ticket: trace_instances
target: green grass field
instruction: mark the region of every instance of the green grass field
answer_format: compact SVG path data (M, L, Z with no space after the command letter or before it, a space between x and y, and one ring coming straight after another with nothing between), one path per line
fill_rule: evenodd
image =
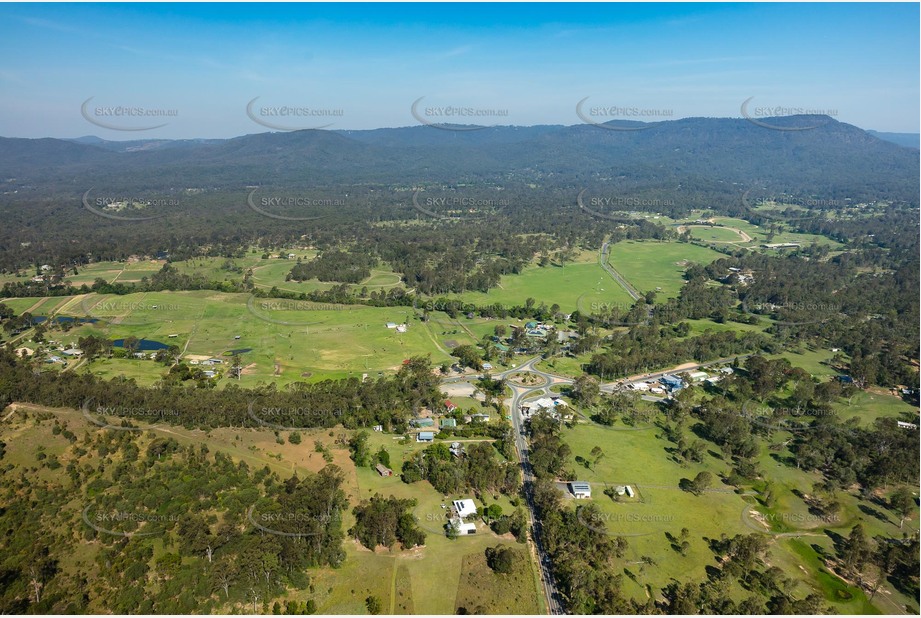
M410 356L429 353L435 363L453 360L443 342L449 340L472 344L474 340L463 331L440 335L437 326L422 324L407 307L381 308L359 305L333 305L277 299L255 299L245 294L230 294L208 291L140 293L119 296L92 294L74 297L12 299L5 303L19 313L32 308L33 314L99 318L99 322L75 327L66 332L52 331L45 337L66 345L90 334L115 339L132 336L177 346L184 354L219 357L232 350L251 348L243 357L245 370L239 383L245 387L268 381L283 384L299 381L393 372ZM146 384L151 383L166 370L152 361L119 360L108 362L95 361L88 368L107 377L122 375L133 377ZM406 334L385 327L386 322L408 323ZM435 313L434 317L447 320L447 315ZM232 360L224 356L227 368Z
M592 502L601 508L602 518L585 521L586 525L625 537L629 544L624 590L640 601L645 600L648 584L657 590L671 581L705 581L705 567L716 562L704 539L759 532L769 537L771 563L783 568L787 575L798 582L795 592L800 598L817 591L838 613L898 613L911 600L890 589L870 604L863 592L828 573L817 557L813 544L834 554L832 534L847 535L858 521L865 525L868 535L883 534L895 538L918 529L917 511L899 531L898 517L852 493L841 492L842 508L834 519L826 522L811 514L805 502L798 495L809 494L821 475L804 472L777 460L790 455L784 448L779 454L764 445L759 462L765 478L774 484L778 499L769 510L751 496L739 494L719 480L718 474L728 472L731 465L711 447L700 464L680 465L671 459L665 448L674 446L657 435L657 428L631 429L619 423L609 429L584 421L564 431L563 438L572 449L570 464L578 479L592 484ZM711 489L698 497L678 489L680 478L691 478L704 469L715 475ZM602 493L605 487L630 484L638 493L636 498L622 498L618 503ZM684 557L666 535L680 538L681 528L687 528L689 547ZM592 461L591 451L596 445L604 451L603 459L587 467L576 462L577 455ZM731 596L741 600L747 593L734 583ZM875 402L855 402L852 407L871 406ZM567 499L575 508L586 503ZM644 563L643 556L651 557L655 564ZM763 483L744 492L763 489ZM783 442L785 435L777 435L774 441Z
M768 239L769 229L765 226L757 226L743 219L724 217L715 217L714 221L728 227L735 228L745 232L753 239L749 245L754 246L766 243L796 242L807 246L813 242L828 245L832 248L839 248L841 244L822 235L807 234L790 231L794 226L790 224L783 224L770 241Z
M656 302L663 302L669 298L676 297L684 283L683 274L688 263L708 264L724 255L707 248L685 243L654 241L622 241L611 246L609 263L641 293L662 288L657 294Z
M691 231L692 238L706 242L731 243L743 242L744 240L736 230L725 227L692 225L688 226Z
M597 252L583 252L576 261L561 267L553 265L543 267L527 266L521 274L502 276L499 287L486 292L468 292L455 296L461 300L479 305L498 303L508 306L523 305L527 298L533 298L537 305L544 304L549 307L557 303L562 311L568 313L578 309L590 313L593 307L602 305L622 307L630 307L633 302L630 297L599 265Z

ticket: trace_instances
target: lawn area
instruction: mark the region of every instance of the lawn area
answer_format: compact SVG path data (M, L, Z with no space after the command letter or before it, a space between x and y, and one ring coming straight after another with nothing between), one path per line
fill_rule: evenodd
M77 268L77 275L70 271L64 281L74 286L91 285L96 279L100 278L110 283L117 282L129 284L140 282L143 277L149 277L162 269L166 260L133 260L116 262L109 261L98 262Z
M753 240L751 246L759 245L770 242L774 243L793 242L809 245L814 241L819 244L829 245L832 249L842 246L837 242L824 236L812 234L806 234L789 231L795 225L791 224L783 224L770 241L768 239L769 229L765 226L757 226L743 219L724 217L715 217L714 221L728 227L739 229L751 236Z
M685 319L681 322L686 322L691 327L687 337L692 337L697 336L709 331L715 333L729 331L734 331L739 333L750 332L763 332L770 327L772 321L770 319L758 316L762 322L758 325L743 324L738 322L729 321L722 323L718 323L711 320L703 319Z
M583 252L576 260L563 266L551 265L544 267L528 266L519 275L506 275L502 277L499 286L486 292L467 292L453 296L464 301L480 305L498 303L508 306L521 305L529 298L533 298L536 305L544 304L548 307L558 303L562 312L569 313L576 310L591 312L592 306L602 304L626 307L632 306L631 297L598 265L598 252Z
M903 415L908 415L910 422L918 423L918 409L904 401L899 397L883 392L860 391L849 400L835 406L836 411L840 418L846 419L855 417L861 419L862 424L869 425L876 419L882 417L899 418Z
M262 382L287 383L397 371L405 358L428 353L436 364L453 359L434 344L425 325L415 318L412 309L404 307L373 307L361 305L333 305L278 299L254 299L245 294L232 294L209 291L140 293L121 296L89 295L84 298L71 297L49 299L41 308L54 304L63 306L62 315L99 317L99 322L76 327L65 333L54 332L52 337L64 343L76 342L79 337L93 334L114 339L131 336L177 345L184 354L220 357L232 350L251 348L243 357L245 370L239 382L240 386L253 386ZM408 323L408 332L401 333L385 327L386 322ZM34 305L39 299L16 299L10 306ZM141 361L150 367L151 375L159 375L163 368L150 361ZM472 342L469 338L459 335L465 344ZM128 377L139 377L134 370ZM224 368L231 362L227 356Z
M683 467L671 460L664 449L670 444L657 437L657 429L616 430L589 423L581 423L563 432L563 439L573 449L569 464L580 480L592 485L592 501L602 509L604 521L585 523L599 527L604 526L610 534L626 536L629 546L625 558L638 581L624 579L625 591L638 600L645 600L644 584L649 584L658 590L674 578L684 581L706 579L705 567L713 562L712 553L703 539L749 532L740 520L747 502L716 479L717 472L728 471L729 465L707 454L704 463ZM701 470L709 470L716 477L711 490L697 497L678 488L681 478L692 478ZM637 498L615 502L603 493L604 488L613 485L631 485L637 492ZM690 547L684 556L672 549L665 533L678 537L682 528L688 528ZM576 456L592 459L590 452L597 445L604 451L604 456L591 470L575 463ZM652 557L657 565L647 565L640 562L643 555Z
M664 302L669 298L677 297L684 282L683 275L688 263L708 264L724 255L708 248L685 243L662 241L623 241L610 246L610 264L641 293L661 288L657 295L656 302Z
M770 356L767 358L785 358L789 360L793 366L803 368L815 377L822 381L826 380L840 373L830 366L829 362L835 354L828 349L818 349L814 348L805 350L789 351L776 356Z
M686 227L691 230L691 236L695 239L707 242L730 243L742 242L744 240L735 229L725 227L696 225L690 225Z
M664 448L673 446L659 437L657 428L631 430L620 424L608 428L584 421L564 431L563 438L572 449L569 466L580 480L592 484L592 502L601 508L602 516L584 523L596 528L605 527L609 534L623 536L627 539L625 592L644 601L648 585L657 590L673 579L681 581L702 581L706 578L705 567L716 562L704 539L759 532L770 537L769 563L780 567L798 583L794 593L801 598L816 591L839 613L899 613L906 604L916 607L917 602L887 587L870 605L865 594L827 571L816 551L835 555L834 538L846 537L857 522L863 523L868 536L881 535L897 538L918 531L918 510L906 520L900 531L898 517L887 510L885 499L896 487L887 488L881 495L863 499L855 492L840 492L841 509L828 520L813 514L802 497L812 493L814 484L822 479L818 473L802 471L784 461L791 456L787 448L763 444L758 461L763 479L739 495L719 480L718 474L728 472L730 466L710 443L702 462L683 466L673 461ZM680 478L691 478L704 469L715 475L711 489L698 496L677 489ZM602 492L612 485L632 485L638 496L614 501ZM684 557L666 534L680 538L681 528L687 528L689 547ZM775 500L768 509L756 499L765 488L769 480ZM587 466L576 463L576 456L593 461L590 451L597 445L605 453L600 460ZM776 433L771 442L782 446L791 436L786 433ZM747 593L735 584L730 593L733 598L743 599ZM576 508L586 503L567 499ZM855 399L854 406L870 404ZM654 565L642 559L650 556Z

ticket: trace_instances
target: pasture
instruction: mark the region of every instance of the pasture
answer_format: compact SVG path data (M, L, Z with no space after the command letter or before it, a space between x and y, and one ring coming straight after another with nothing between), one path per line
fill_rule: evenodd
M656 302L663 302L670 298L676 297L684 283L683 275L689 263L708 264L724 255L708 248L686 243L659 241L623 241L610 246L609 264L641 293L662 288L657 293Z
M42 310L61 305L60 315L99 318L99 322L77 326L54 338L62 343L76 343L79 337L93 334L111 339L133 336L177 346L183 354L224 358L224 370L231 364L228 351L252 348L242 356L244 370L239 382L242 387L267 382L286 383L363 375L376 376L378 372L395 372L409 356L430 354L434 363L454 360L445 352L441 351L425 325L406 307L381 308L358 305L333 305L278 299L256 299L245 294L231 294L208 291L139 293L120 296L91 294L86 296L49 299L38 305ZM99 370L106 376L119 375L119 369L129 377L142 378L146 366L148 376L159 376L166 368L149 360L99 364ZM37 305L42 299L17 299L9 304L17 308ZM407 333L385 327L388 322L408 324ZM459 334L449 336L468 344L472 339ZM96 371L97 361L89 366Z
M563 266L551 265L543 267L528 265L519 275L506 275L502 277L499 286L486 292L468 292L452 296L463 301L481 305L499 303L506 306L523 305L528 298L534 299L536 305L545 304L548 308L557 303L562 312L570 313L576 310L590 312L593 305L605 304L609 306L628 307L633 303L630 297L599 265L597 252L585 251L573 262L567 263Z

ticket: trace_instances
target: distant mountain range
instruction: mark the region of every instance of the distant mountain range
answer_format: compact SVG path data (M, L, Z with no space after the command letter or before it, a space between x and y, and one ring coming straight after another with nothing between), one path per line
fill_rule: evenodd
M905 147L917 149L921 146L921 134L915 133L903 133L881 132L870 130L868 130L867 133L879 138Z
M421 183L518 182L549 187L575 187L591 183L630 184L673 188L686 184L722 184L736 193L757 181L789 192L869 199L896 199L917 203L919 169L917 135L869 132L826 116L791 116L763 121L786 130L773 130L744 119L692 118L649 124L628 122L603 125L496 127L459 131L422 126L362 131L311 130L253 134L230 139L165 140L152 138L118 143L90 136L73 140L0 138L0 189L30 186L39 190L73 190L102 185L116 189L160 187L203 187L235 189L250 185L412 185ZM913 139L914 149L903 146Z

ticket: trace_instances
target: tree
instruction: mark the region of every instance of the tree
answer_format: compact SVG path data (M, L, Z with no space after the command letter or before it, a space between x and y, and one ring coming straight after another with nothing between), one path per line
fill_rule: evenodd
M903 487L895 491L889 499L890 508L900 516L900 529L902 528L904 521L915 509L915 501L911 492L907 488Z
M303 439L299 431L294 431L289 434L288 440L290 444L299 445Z
M480 354L474 346L470 345L462 345L457 347L451 351L451 355L457 358L462 367L468 367L477 371L482 370L482 362L480 356Z
M383 605L381 601L378 597L372 595L367 597L365 601L366 608L371 615L376 615L380 614L383 610Z
M707 471L700 471L691 482L691 492L697 495L699 495L709 488L712 482L712 474Z
M858 574L871 556L872 552L871 544L865 532L862 524L858 523L853 528L842 548L841 557L843 564L847 571L853 574Z
M604 457L604 452L600 447L596 445L591 449L590 453L594 460L594 466L597 466L598 462Z
M355 433L349 441L350 455L356 466L361 467L366 467L370 465L371 461L371 453L368 443L368 439L370 435L367 431L363 430Z
M497 547L486 548L485 553L487 564L494 572L507 574L512 572L515 560L515 552L512 548L502 545L495 546Z
M375 460L384 466L389 468L391 464L391 459L389 453L383 445L380 449L375 455Z
M581 405L588 407L594 406L600 394L600 386L596 378L587 374L582 374L573 383L571 389L571 395L574 402Z

